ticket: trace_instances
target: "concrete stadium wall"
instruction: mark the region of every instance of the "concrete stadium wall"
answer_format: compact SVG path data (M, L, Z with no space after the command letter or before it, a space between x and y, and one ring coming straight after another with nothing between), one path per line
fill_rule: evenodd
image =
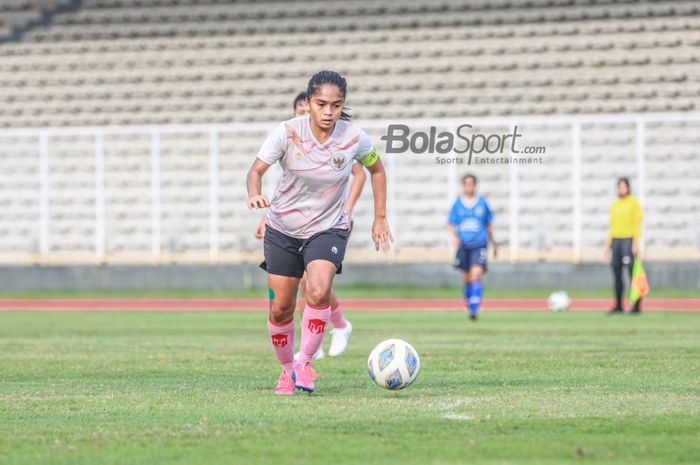
M97 289L117 290L136 289L196 289L215 290L266 287L266 274L253 264L219 265L171 265L153 266L127 266L119 265L97 266L8 266L0 267L0 291L49 290L68 290L83 291ZM569 264L561 263L493 263L484 279L489 287L516 289L584 289L603 288L611 286L611 272L607 265L600 263ZM423 263L407 264L366 264L348 263L343 272L336 280L336 285L394 285L427 287L436 286L455 286L459 282L458 273L448 264ZM700 262L646 262L645 266L651 287L700 289Z

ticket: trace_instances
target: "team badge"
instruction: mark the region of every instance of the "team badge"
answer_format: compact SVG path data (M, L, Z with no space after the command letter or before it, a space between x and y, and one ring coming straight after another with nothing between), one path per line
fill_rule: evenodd
M302 153L298 151L294 154L294 155L296 159L300 159L302 157Z
M342 170L346 165L346 157L342 154L338 154L334 155L331 159L331 167L335 170Z
M284 334L276 334L271 336L273 346L278 347L284 347L287 345L288 341L288 336Z
M316 334L322 334L325 330L326 322L320 319L310 319L307 326L311 333Z

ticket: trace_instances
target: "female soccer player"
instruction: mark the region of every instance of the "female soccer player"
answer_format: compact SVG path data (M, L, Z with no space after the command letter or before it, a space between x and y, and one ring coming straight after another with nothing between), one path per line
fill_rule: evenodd
M344 317L344 313L335 293L331 290L330 300L331 304L331 313L330 320L333 326L331 343L329 351L329 355L333 357L341 355L346 349L352 330L352 324ZM353 161L352 172L353 180L348 193L345 208L351 224L350 231L352 228L352 212L364 186L366 176L360 164ZM293 118L309 115L307 92L300 92L296 97L293 103ZM296 309L302 313L306 303L306 273L303 274L299 286L299 297L296 304ZM263 239L266 223L264 215L254 230L254 236L258 239ZM321 345L312 358L316 360L323 359L325 354ZM299 357L300 351L294 355L296 361Z
M312 357L321 344L331 312L330 294L334 276L341 271L350 222L345 209L345 189L348 182L353 160L357 160L370 171L374 200L374 219L372 235L376 250L388 251L393 240L386 217L386 175L381 161L368 136L350 123L348 115L343 111L348 84L339 74L331 71L321 71L310 78L307 90L310 112L308 117L294 119L283 122L268 136L247 175L248 208L268 208L264 241L265 267L267 271L270 302L268 329L282 372L277 382L276 394L293 394L295 388L308 392L314 391L316 374L311 365ZM298 361L293 363L295 294L305 270L307 274L307 301L302 318L301 353ZM271 163L281 163L283 173L271 203L261 192L262 178Z
M457 198L450 211L448 219L448 230L457 248L455 266L461 270L463 275L463 291L465 303L469 311L471 320L476 321L483 294L482 276L487 268L487 248L489 240L493 246L494 258L497 254L497 248L492 225L493 216L487 201L481 196L476 195L477 178L471 174L466 174L462 180L465 195Z
M623 312L622 299L624 286L623 277L623 268L627 269L631 283L634 260L637 255L643 214L639 202L630 193L629 179L622 177L617 180L617 189L618 197L611 206L609 220L609 232L605 250L606 259L611 259L611 266L613 270L614 282L615 305L608 314L619 314ZM641 310L641 298L639 298L631 310L631 314L639 314Z

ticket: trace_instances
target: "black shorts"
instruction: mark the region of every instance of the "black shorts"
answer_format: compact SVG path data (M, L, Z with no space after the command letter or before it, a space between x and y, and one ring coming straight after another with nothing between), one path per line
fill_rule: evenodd
M349 232L345 229L332 229L320 232L307 239L294 238L267 226L265 230L264 243L264 253L265 259L259 267L271 274L301 278L309 262L319 259L330 261L336 266L337 274L341 274L344 256Z
M613 238L611 245L612 259L611 264L613 267L620 266L632 266L633 262L632 246L633 238Z

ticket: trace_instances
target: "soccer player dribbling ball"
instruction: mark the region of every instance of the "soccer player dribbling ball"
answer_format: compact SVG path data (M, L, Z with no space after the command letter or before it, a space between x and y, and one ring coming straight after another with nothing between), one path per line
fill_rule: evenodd
M335 293L331 290L330 300L331 306L331 313L330 320L333 327L329 355L333 357L341 355L346 349L352 330L352 324L344 316L343 310ZM360 164L353 161L352 171L353 179L347 197L345 209L350 220L350 225L349 233L352 229L353 219L352 212L364 186L366 176ZM306 92L300 92L293 101L293 119L308 115L309 111L308 97ZM302 313L306 303L306 273L303 274L299 286L299 297L296 303L296 309ZM254 236L258 239L263 239L266 225L265 214L254 230ZM314 361L325 358L325 354L321 345L313 357ZM300 357L300 351L294 355L295 361Z
M482 277L487 268L487 248L489 240L493 246L494 258L497 254L497 248L492 225L493 215L485 198L476 194L477 179L473 174L466 174L462 180L464 195L457 198L453 204L448 217L448 229L457 249L455 266L462 271L463 279L463 293L466 306L470 314L470 319L476 321L482 300L483 290Z
M321 345L331 313L330 297L334 274L341 272L350 223L345 207L345 192L354 159L366 167L371 175L375 216L372 228L372 237L376 250L388 251L393 240L386 217L386 175L381 161L368 136L350 123L348 115L343 111L347 88L346 80L334 71L322 71L311 77L307 89L310 115L282 122L266 139L247 175L248 208L269 208L266 219L267 225L264 238L264 267L267 271L270 302L268 330L276 356L283 369L274 392L280 395L293 395L295 388L309 393L315 389L316 373L311 366L313 356ZM307 302L302 316L300 357L294 363L294 317L296 292L305 270L307 275ZM262 177L274 162L280 162L283 172L272 202L261 193Z

